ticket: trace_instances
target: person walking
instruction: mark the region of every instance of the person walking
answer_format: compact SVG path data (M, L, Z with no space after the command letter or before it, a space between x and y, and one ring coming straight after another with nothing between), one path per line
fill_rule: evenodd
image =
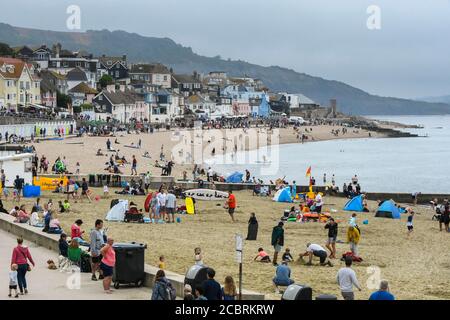
M274 248L274 253L273 264L274 266L278 266L277 261L278 255L284 245L284 231L283 226L284 226L283 222L280 221L277 226L274 227L272 232L271 243Z
M330 218L328 222L325 226L325 229L328 229L328 237L326 245L327 249L331 252L329 258L332 259L336 259L336 243L338 232L338 225L333 218Z
M234 215L237 204L235 195L233 194L232 190L230 190L229 195L227 202L228 212L232 220L232 222L236 222Z
M100 269L102 270L103 276L103 286L105 293L110 294L112 293L111 286L112 279L114 267L116 262L116 258L115 251L113 247L114 241L112 238L108 238L105 246L100 250L102 258L100 265Z
M137 173L137 160L134 154L132 157L132 162L131 175L137 175L135 176L139 175Z
M26 280L26 273L32 270L28 262L35 266L35 264L28 248L23 245L23 239L18 237L17 242L17 246L13 250L11 262L11 265L16 264L17 266L17 275L19 290L21 295L28 294L28 288Z
M353 290L353 287L356 287L360 291L362 290L360 285L357 279L356 274L351 267L353 262L351 257L346 257L345 260L346 267L340 269L337 274L337 282L340 288L342 296L345 300L354 300L355 298Z

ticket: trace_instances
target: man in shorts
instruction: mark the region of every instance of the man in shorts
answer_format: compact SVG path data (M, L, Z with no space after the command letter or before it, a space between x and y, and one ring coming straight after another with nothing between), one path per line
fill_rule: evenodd
M91 231L90 236L90 249L92 264L92 281L97 281L96 272L98 269L100 276L99 274L99 279L102 280L103 276L99 267L101 260L102 260L101 249L104 245L103 235L101 231L103 227L103 221L99 219L95 221L95 228Z
M271 243L274 248L274 253L273 264L274 266L278 266L277 261L278 255L284 245L284 235L283 222L280 221L277 226L274 227L272 233Z
M168 218L168 222L172 222L173 223L175 222L174 217L176 205L176 196L174 195L172 190L170 190L166 197L166 201L165 205L166 211Z
M20 202L21 198L21 195L24 183L24 180L17 175L15 180L14 181L14 190L17 202Z
M167 220L166 219L166 191L164 190L160 190L162 191L158 193L157 197L159 205L159 214L160 214L163 221Z
M327 224L325 225L325 229L328 229L328 236L326 246L329 251L330 251L330 255L329 258L332 259L336 259L336 243L338 232L338 225L333 218L330 218Z
M227 202L228 208L228 212L231 217L233 222L235 222L234 215L235 210L236 206L236 200L235 196L231 190L229 192L229 197Z
M306 252L300 255L301 260L304 256L309 256L309 260L307 264L308 265L312 265L312 259L314 255L320 259L320 265L323 266L327 265L331 267L333 266L331 262L327 259L327 253L325 249L319 245L318 244L314 244L308 243Z

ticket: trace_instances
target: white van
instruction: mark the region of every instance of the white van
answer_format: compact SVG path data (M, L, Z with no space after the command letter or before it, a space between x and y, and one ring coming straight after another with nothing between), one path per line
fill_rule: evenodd
M292 124L297 124L301 125L305 123L306 122L302 117L296 116L290 116L289 119L289 123Z

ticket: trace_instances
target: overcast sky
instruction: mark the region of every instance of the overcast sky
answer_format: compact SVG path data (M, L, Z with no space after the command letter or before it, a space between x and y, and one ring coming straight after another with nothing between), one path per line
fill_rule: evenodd
M324 78L342 81L375 94L402 97L415 97L450 94L450 0L348 0L342 1L328 0L98 0L15 0L0 4L0 21L17 26L66 31L66 8L73 4L81 6L81 30L94 29L124 30L150 36L168 37L185 46L193 47L194 52L204 55L244 60L263 65L279 65ZM378 5L381 10L381 30L369 30L365 24L369 16L366 12L369 5Z

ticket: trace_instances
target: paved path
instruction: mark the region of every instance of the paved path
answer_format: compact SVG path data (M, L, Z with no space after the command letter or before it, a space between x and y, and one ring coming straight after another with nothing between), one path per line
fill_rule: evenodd
M114 290L113 294L108 295L103 292L101 281L94 282L90 280L90 274L82 273L80 275L79 289L69 289L66 283L72 283L71 288L77 283L74 275L59 272L59 270L48 270L46 261L51 259L57 263L58 258L57 253L41 247L24 240L24 244L29 247L32 256L37 266L31 272L27 273L27 279L29 294L19 297L19 299L32 300L38 299L47 300L67 300L88 299L86 300L140 299L149 300L151 296L151 292L150 288L132 288L122 287L118 290ZM12 250L16 244L16 237L4 231L0 231L0 300L9 299L14 299L7 296L9 283L8 275Z

